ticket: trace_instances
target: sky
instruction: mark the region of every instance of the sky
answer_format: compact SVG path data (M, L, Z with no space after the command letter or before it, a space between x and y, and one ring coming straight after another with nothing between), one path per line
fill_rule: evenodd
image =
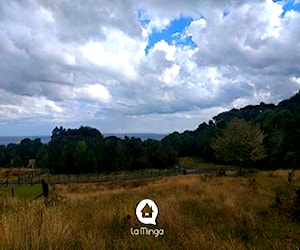
M259 0L240 1L224 0L185 0L54 0L50 1L42 0L0 0L0 136L49 135L55 126L75 128L81 125L95 127L103 133L170 133L174 131L194 130L201 122L207 122L220 112L262 102L275 104L297 93L300 88L300 0L267 1Z

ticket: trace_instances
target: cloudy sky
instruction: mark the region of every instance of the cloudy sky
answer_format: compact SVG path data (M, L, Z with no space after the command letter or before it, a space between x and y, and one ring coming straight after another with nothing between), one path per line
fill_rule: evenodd
M300 88L300 0L285 1L259 0L240 1L228 0L162 0L21 0L0 0L0 136L9 135L50 135L54 126L75 127L85 125L98 128L102 132L149 132L166 133L196 128L201 122L210 120L217 113L233 108L262 102L275 103L296 93Z

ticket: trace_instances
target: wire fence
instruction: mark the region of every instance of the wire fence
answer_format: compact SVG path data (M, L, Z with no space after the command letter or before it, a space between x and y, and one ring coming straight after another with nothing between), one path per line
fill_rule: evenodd
M1 184L0 182L0 187L6 186L19 185L17 186L26 185L31 185L40 184L43 176L47 174L49 174L49 170L45 169L36 169L19 175L16 177L6 178Z
M136 180L149 179L156 178L179 175L184 174L216 174L221 175L225 174L225 170L222 168L187 168L176 166L177 167L166 169L146 169L126 171L121 170L112 172L104 172L85 174L51 174L48 169L35 169L27 173L21 174L16 177L7 178L0 183L0 187L16 186L33 185L41 184L42 180L46 181L49 185L58 184L81 183L96 183L117 181Z
M106 172L87 174L51 174L48 169L36 169L32 171L22 175L20 175L16 178L8 178L0 184L0 187L31 185L41 184L43 178L49 185L58 184L81 183L87 183L106 182L115 181L156 178L168 176L173 176L183 174L187 172L179 167L169 169L147 169L128 171L122 171Z

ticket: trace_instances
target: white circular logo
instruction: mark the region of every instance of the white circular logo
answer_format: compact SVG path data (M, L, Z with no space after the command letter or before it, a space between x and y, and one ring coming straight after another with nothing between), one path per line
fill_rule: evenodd
M141 201L140 201L137 206L136 209L136 215L139 221L144 224L151 224L156 225L156 219L158 215L159 209L158 211L158 207L154 201L150 199L145 199Z

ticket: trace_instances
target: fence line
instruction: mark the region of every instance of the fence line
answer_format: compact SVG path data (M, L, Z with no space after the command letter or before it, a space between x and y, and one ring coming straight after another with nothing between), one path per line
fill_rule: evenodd
M48 169L36 169L26 174L20 175L18 176L17 180L10 180L7 178L4 182L0 183L0 187L5 186L15 186L34 185L41 184L41 180L44 179L49 185L58 184L81 183L102 183L115 181L138 180L150 179L163 177L172 176L183 174L215 174L220 171L214 168L196 169L188 169L177 167L173 168L167 169L146 169L130 171L123 171L105 172L89 174L58 174L54 175L50 174Z
M28 173L18 176L17 180L9 180L8 178L2 183L0 183L0 187L3 186L15 186L34 185L41 184L41 180L43 179L51 185L56 184L81 183L102 183L106 182L115 181L134 180L156 178L168 176L173 176L185 173L183 169L183 171L179 168L173 168L171 169L147 169L131 171L123 171L105 172L90 174L77 174L79 175L71 174L61 174L51 175L47 169L36 169Z

